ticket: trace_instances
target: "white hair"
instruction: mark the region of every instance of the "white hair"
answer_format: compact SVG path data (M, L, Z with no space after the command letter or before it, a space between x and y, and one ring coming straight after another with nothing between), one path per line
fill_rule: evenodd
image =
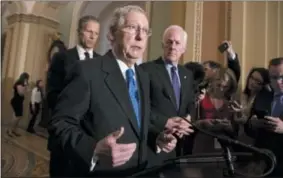
M181 29L182 30L184 34L183 35L184 44L186 47L188 35L186 31L180 26L176 25L170 25L170 26L166 28L163 34L163 37L162 42L164 43L165 36L166 36L169 30L174 29Z
M127 5L122 7L116 8L111 18L109 28L109 32L113 35L117 30L117 29L125 24L125 17L126 17L128 13L133 12L138 12L144 14L146 16L147 16L145 11L140 7L135 5Z

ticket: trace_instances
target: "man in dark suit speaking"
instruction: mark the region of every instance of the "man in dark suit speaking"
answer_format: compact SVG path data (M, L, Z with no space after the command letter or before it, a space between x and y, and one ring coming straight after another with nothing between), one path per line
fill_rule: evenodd
M49 131L53 138L58 140L58 143L70 160L69 166L69 170L72 171L72 176L96 176L100 177L107 176L115 177L120 176L127 176L141 169L145 168L147 160L147 146L150 146L157 154L162 151L169 152L175 148L176 144L176 139L169 131L158 133L154 128L150 126L150 118L149 79L147 74L141 69L136 67L137 60L142 58L147 42L148 38L151 34L147 17L143 9L137 6L125 6L115 10L110 23L108 38L111 43L112 49L103 56L99 57L94 60L87 60L75 65L68 78L68 84L59 97L50 124Z

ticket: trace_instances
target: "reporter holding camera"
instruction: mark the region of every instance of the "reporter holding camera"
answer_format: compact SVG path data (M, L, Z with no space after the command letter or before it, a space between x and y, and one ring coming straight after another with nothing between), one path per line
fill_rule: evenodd
M241 74L241 70L238 56L235 52L232 46L232 42L230 41L224 40L218 48L218 50L222 53L226 52L227 54L227 67L233 71L235 75L237 81L238 83ZM205 73L205 80L209 81L208 82L216 75L217 71L221 68L221 64L218 63L214 61L209 60L204 62L203 65Z

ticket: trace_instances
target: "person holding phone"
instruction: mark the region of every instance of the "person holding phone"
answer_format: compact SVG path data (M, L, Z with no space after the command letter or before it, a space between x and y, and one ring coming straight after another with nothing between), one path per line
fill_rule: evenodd
M282 152L283 146L283 57L279 57L271 60L268 67L270 79L270 83L273 90L271 92L266 90L261 91L256 97L252 108L251 115L252 117L247 121L246 125L245 130L247 134L255 139L255 146L261 148L269 149L274 153L277 159L277 165L273 172L268 177L283 177L283 150Z
M241 74L239 59L237 54L234 50L232 46L232 42L230 41L224 40L218 48L218 50L222 53L226 52L227 54L227 67L233 71L236 77L237 82L238 82ZM221 68L221 65L218 63L214 61L209 60L204 62L203 65L205 72L205 78L208 82L209 81L216 75L217 71L217 70Z

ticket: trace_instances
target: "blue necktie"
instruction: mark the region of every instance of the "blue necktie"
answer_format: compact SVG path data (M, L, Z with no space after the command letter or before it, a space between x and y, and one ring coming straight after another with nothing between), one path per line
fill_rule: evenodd
M173 87L176 100L177 110L179 110L180 96L180 86L177 74L177 69L174 65L172 68L171 66L171 73L172 85Z
M138 125L139 128L140 126L140 120L139 105L139 101L138 88L136 82L134 78L134 71L132 69L128 69L126 72L126 76L127 80L128 90L131 101L135 114Z

